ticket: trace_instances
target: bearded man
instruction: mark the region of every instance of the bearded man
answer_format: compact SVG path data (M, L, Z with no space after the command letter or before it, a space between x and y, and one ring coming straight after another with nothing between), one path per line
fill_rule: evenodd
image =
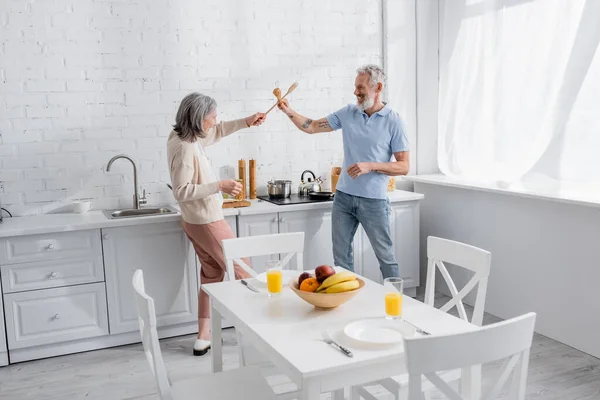
M390 230L390 206L387 190L389 176L406 175L409 171L409 146L402 119L380 98L386 81L384 71L376 65L366 65L357 69L354 94L357 99L356 104L351 104L323 118L315 120L303 116L292 110L286 98L277 105L290 119L297 128L308 134L314 134L342 129L344 156L342 173L337 184L332 213L333 226L332 233L334 264L354 272L352 244L359 222L365 230L379 263L383 278L400 276L400 271L394 253Z

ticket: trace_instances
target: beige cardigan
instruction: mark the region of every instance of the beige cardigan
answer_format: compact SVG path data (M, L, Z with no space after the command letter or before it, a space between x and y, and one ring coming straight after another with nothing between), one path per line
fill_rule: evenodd
M222 205L218 195L218 182L215 177L209 162L204 153L199 150L197 142L182 141L175 131L171 131L167 143L167 156L174 197L179 203L183 220L191 224L206 224L223 219ZM206 138L199 140L201 145L205 147L214 144L224 137L244 128L248 127L244 119L220 122L208 132Z

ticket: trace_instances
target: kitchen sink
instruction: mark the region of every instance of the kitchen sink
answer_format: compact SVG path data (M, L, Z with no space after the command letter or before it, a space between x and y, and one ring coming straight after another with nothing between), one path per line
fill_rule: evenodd
M110 210L104 210L104 213L107 218L112 219L139 217L158 215L176 214L178 212L166 207L160 207L158 208L150 208L132 209Z

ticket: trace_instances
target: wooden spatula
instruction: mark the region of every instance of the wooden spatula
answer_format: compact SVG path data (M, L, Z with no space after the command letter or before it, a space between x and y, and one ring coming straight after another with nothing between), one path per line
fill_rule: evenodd
M286 93L283 97L279 98L275 92L278 91L280 95L281 91L280 92L279 88L274 89L273 94L278 98L278 102L273 105L265 114L267 114L283 99L289 94L291 93L297 88L298 84L297 82L296 82L292 84Z

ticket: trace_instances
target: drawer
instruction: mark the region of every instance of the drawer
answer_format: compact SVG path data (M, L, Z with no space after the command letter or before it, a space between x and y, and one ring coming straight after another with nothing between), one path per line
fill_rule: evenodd
M0 239L0 265L46 260L89 256L87 257L101 256L101 249L100 230L86 230L80 231L53 233L14 237Z
M7 338L9 350L76 340L109 334L108 326L105 287L104 282L84 285L8 294L4 294Z
M102 257L98 256L93 258L86 257L82 258L71 258L63 260L54 260L5 265L0 267L3 291L7 293L66 286L77 284L100 282L104 281L104 274Z

